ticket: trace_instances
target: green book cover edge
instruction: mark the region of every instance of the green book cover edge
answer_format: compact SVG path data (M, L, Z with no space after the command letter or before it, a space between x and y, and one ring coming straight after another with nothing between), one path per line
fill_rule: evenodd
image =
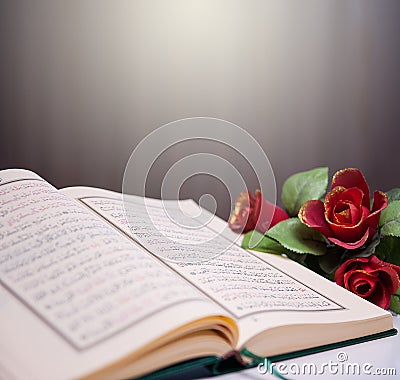
M180 374L187 371L194 370L200 368L205 368L207 367L212 368L216 364L221 361L221 358L216 356L206 356L208 357L203 357L186 361L161 369L138 378L137 380L154 380L172 378L173 374L174 375Z
M279 355L268 357L269 362L277 362L313 354L335 349L353 345L387 337L393 336L397 334L397 329L394 328L386 331L365 336L351 339L339 342L310 348L291 352ZM256 355L246 349L241 350L241 355L251 358L255 361L248 366L252 367L264 361L265 358Z
M194 370L201 368L207 368L211 377L254 367L260 363L264 362L265 358L254 354L246 349L242 349L239 354L252 359L251 364L243 365L238 361L227 367L226 364L229 359L212 356L194 359L173 365L149 374L143 376L138 379L142 380L155 380L171 378L184 372ZM386 331L361 337L330 344L320 346L279 355L268 357L268 361L272 363L309 355L335 349L357 344L392 336L397 335L397 330L394 328Z

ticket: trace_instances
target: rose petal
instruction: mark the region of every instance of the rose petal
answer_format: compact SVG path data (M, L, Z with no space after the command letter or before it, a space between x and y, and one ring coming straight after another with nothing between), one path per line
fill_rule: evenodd
M254 216L254 210L255 200L249 191L242 191L239 195L235 202L235 206L229 218L228 223L229 227L235 232L241 233L243 232L247 232L254 229L255 225Z
M254 217L259 216L255 220L255 229L263 233L276 224L281 221L289 218L288 214L282 209L263 198L260 190L255 190L255 198Z
M369 228L362 225L363 220L369 215L369 211L363 207L359 210L361 214L358 223L351 225L344 225L336 222L333 213L334 215L335 206L342 201L354 203L355 207L361 204L362 198L363 196L361 190L356 188L346 189L342 187L337 187L326 195L324 204L325 208L325 218L329 225L329 227L332 232L332 237L342 241L350 243L358 240L365 234L365 230Z
M359 222L363 214L354 204L349 201L345 200L341 200L334 206L332 215L334 224L353 226Z
M336 224L352 224L351 221L350 209L349 204L345 201L340 201L334 206L333 210L332 215L333 222Z
M333 231L332 238L336 239L345 243L351 244L356 243L360 241L365 237L364 244L370 237L369 232L369 228L360 223L355 226L340 225L329 222L331 231Z
M324 204L326 208L331 208L335 206L337 202L341 200L350 202L358 206L362 204L363 194L361 190L355 187L347 189L339 186L332 190L326 195Z
M350 214L351 224L357 224L361 219L363 215L363 212L357 207L353 204L349 204L349 208Z
M379 275L379 281L380 289L378 294L373 294L370 300L377 305L385 309L388 309L390 302L390 296L395 293L400 285L400 280L398 270L400 270L400 267L394 265L380 260L375 256L371 256L369 264L377 269L371 271L370 273L374 273Z
M375 290L371 295L371 296L367 298L369 301L382 308L386 310L389 308L391 295L385 288L382 284L378 282L376 286Z
M380 276L379 277L380 281L390 294L392 294L396 292L399 287L400 283L399 276L394 268L387 266L383 266L373 270L368 271L372 275Z
M312 228L314 228L325 236L329 236L333 234L330 232L329 226L325 219L324 214L324 205L321 201L317 200L310 200L303 205L299 211L298 216L302 223Z
M370 229L370 235L372 236L375 234L379 221L381 211L387 207L388 203L388 198L386 194L380 191L375 191L374 194L374 200L372 208L372 211L367 218L366 217L365 223Z
M354 242L348 242L342 241L336 238L330 237L328 237L328 240L337 245L347 249L355 249L360 247L365 244L368 239L369 235L369 231L367 228L367 230L361 238L361 239L358 240Z
M371 212L374 213L378 211L382 211L383 209L387 207L388 203L388 197L386 193L379 191L374 191L373 197L374 195L374 200Z
M255 192L254 197L254 213L257 214L260 212L262 201L263 199L261 191L258 188Z
M354 293L364 298L365 298L372 294L376 286L377 281L379 281L377 274L371 274L365 271L361 270L353 270L355 271L350 271L346 273L344 277L345 281L345 287L350 290ZM363 292L358 289L362 286L366 286L367 290Z
M379 258L374 255L373 255L371 256L370 257L370 263L375 267L389 267L394 269L400 278L400 266L380 260Z
M376 281L373 281L370 277L368 280L363 278L360 278L353 284L354 288L354 293L362 297L362 298L366 298L372 294L375 289L376 285Z
M283 209L278 206L276 206L275 209L272 221L271 220L270 228L277 224L278 223L289 218L289 215Z
M336 172L333 177L332 182L331 189L333 190L335 187L340 186L348 189L354 187L359 188L362 192L364 196L363 197L362 204L369 209L370 203L369 188L363 175L359 169L353 168L347 168L349 169L344 169Z
M337 187L331 191L326 195L324 203L325 209L325 215L328 220L333 220L333 213L336 205L341 202L352 203L355 207L360 208L361 204L362 204L363 194L361 190L357 188L346 189L342 187Z
M378 259L375 255L371 255L369 258L368 262L364 264L362 264L363 268L368 271L373 271L382 267L385 267L387 263Z
M362 261L367 262L369 258L357 258L353 259L349 259L342 264L335 272L334 277L334 281L339 285L343 287L345 287L345 283L344 278L345 274L352 271L359 270L361 267L358 262L358 261Z
M344 286L344 273L351 270L359 268L361 268L363 264L368 262L370 258L366 257L361 257L357 258L349 259L342 264L335 272L334 277L334 281L339 285Z
M370 273L376 273L379 275L380 281L384 286L390 294L394 294L397 290L399 287L399 277L395 270L393 268L387 267L380 267L382 268L376 270Z
M390 297L398 288L400 284L400 267L383 261L373 255L367 258L357 258L349 259L339 267L335 273L334 278L337 284L346 288L380 307L387 309L390 303Z

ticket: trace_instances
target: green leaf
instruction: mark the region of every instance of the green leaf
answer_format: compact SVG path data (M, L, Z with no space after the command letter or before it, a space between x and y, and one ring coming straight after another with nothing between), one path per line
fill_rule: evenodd
M242 248L254 250L262 252L277 254L286 254L287 250L279 243L271 238L257 231L249 231L244 237L242 243Z
M386 236L381 239L379 244L376 248L375 253L378 258L384 261L400 266L400 238L392 236Z
M386 192L386 195L387 193L389 203L394 202L392 201L400 200L400 188L395 188Z
M295 216L303 204L309 200L313 200L320 199L325 192L328 184L328 167L321 167L306 171L297 173L289 177L285 182L282 189L282 201L290 216Z
M380 238L377 234L368 244L356 249L352 249L347 251L346 252L347 259L353 258L364 257L368 257L374 254L376 250L376 248L380 242Z
M393 236L400 237L400 200L395 200L388 205L381 213L379 223L380 231L381 235L386 236Z
M400 314L400 287L399 287L395 294L394 293L391 297L389 308L389 309L398 314Z
M246 234L243 239L242 244L242 248L246 249L250 249L261 252L281 255L285 255L292 260L296 261L305 266L305 261L307 257L307 254L300 254L289 250L283 247L280 243L269 237L264 235L257 231L251 231ZM254 239L254 241L251 240Z
M326 253L327 245L324 237L317 231L305 225L297 218L290 218L277 224L267 231L266 235L278 242L287 249L302 254L309 253L313 255L322 255Z
M327 254L318 257L318 263L323 272L329 275L334 274L336 270L341 264L342 255L340 253L336 252L328 252Z
M318 263L325 276L329 278L333 276L335 272L342 263L349 259L361 257L368 257L372 255L376 250L377 245L380 243L379 237L375 236L373 240L366 245L356 249L350 250L345 249L341 247L335 245L331 245L327 247L326 254L322 256L317 256Z
M297 262L307 267L306 258L307 260L308 254L301 254L288 250L287 249L286 256L292 260Z

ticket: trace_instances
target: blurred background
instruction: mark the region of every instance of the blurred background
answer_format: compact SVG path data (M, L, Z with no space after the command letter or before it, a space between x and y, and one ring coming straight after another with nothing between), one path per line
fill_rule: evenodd
M0 0L0 168L20 167L34 170L57 187L88 185L121 191L123 171L133 149L149 133L164 124L178 119L195 116L207 116L224 119L240 126L253 135L267 153L275 173L279 192L283 182L290 174L318 166L329 166L330 174L343 167L360 167L372 189L386 190L399 186L400 88L400 2L395 0L329 0L277 1L255 0L150 0L114 1ZM227 218L230 206L218 181L202 180L194 186L187 186L183 196L197 199L203 193L213 193L219 203L218 214ZM162 179L154 176L154 190Z

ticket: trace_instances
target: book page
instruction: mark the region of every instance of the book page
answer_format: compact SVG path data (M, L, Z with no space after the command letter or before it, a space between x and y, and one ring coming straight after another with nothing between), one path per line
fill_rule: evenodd
M386 313L378 308L365 302L352 294L294 262L279 257L246 251L233 244L228 249L217 255L212 252L208 256L195 244L180 244L180 242L201 240L208 235L217 250L226 245L225 239L233 238L222 235L217 236L224 222L217 218L207 225L197 229L182 228L171 220L170 215L165 215L161 201L150 200L145 208L143 203L132 198L132 206L125 204L125 207L133 207L136 217L127 222L121 196L114 193L98 190L76 189L74 195L89 207L107 219L116 226L139 241L143 246L160 257L186 279L200 289L235 318L239 326L241 335L240 344L269 327L285 324L318 323L333 323L365 318L381 317ZM147 212L153 214L152 219L156 227L149 227L145 221ZM189 211L197 207L192 201L180 202ZM200 260L193 260L196 253L200 256ZM186 255L186 260L180 260Z
M178 276L169 268L150 255L135 243L121 234L100 218L73 199L61 193L44 180L28 171L0 171L0 285L22 304L26 315L31 312L52 332L41 336L41 342L46 341L46 336L54 340L54 333L59 337L57 345L52 344L45 350L50 358L57 354L55 347L63 346L61 350L78 353L99 347L100 352L103 344L121 337L122 333L127 331L134 334L123 339L123 344L108 347L108 356L101 358L109 362L116 358L115 353L131 352L148 342L195 319L214 314L219 315L222 310L211 303L202 293ZM86 366L87 371L102 363L89 362ZM150 327L148 322L161 319L165 322ZM3 324L0 328L3 343L7 341ZM17 318L23 314L16 313L7 318ZM69 355L57 359L66 360ZM72 370L80 370L78 365ZM36 335L34 330L29 336ZM4 308L2 318L6 316ZM9 340L7 346L13 346Z
M162 206L153 202L147 207L140 203L135 203L135 197L129 205L135 216L129 222L126 220L123 203L117 199L98 197L79 197L81 201L116 225L123 229L126 234L131 234L147 249L161 258L170 266L174 268L187 279L211 297L237 319L266 310L324 310L341 309L341 306L332 301L235 245L227 243L226 239L205 226L194 229L185 228L178 225L171 220L171 214L166 215ZM145 217L149 211L155 226L150 226ZM212 245L202 244L195 244L201 241L212 241Z

